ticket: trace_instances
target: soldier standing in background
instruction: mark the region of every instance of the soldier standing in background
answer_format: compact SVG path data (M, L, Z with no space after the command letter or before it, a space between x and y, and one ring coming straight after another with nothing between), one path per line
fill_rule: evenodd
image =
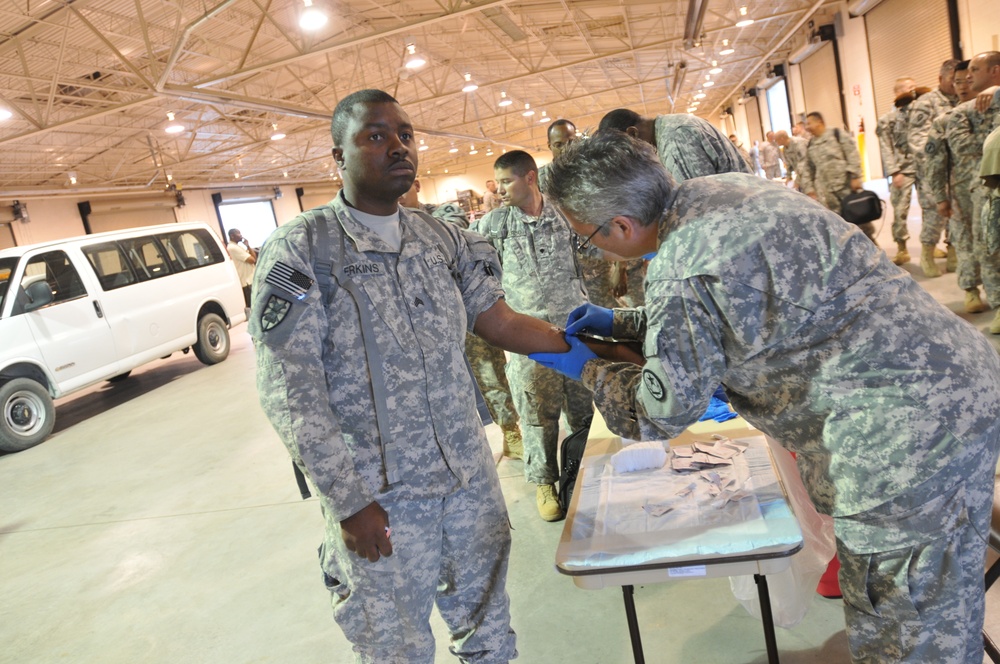
M502 205L500 198L497 193L497 186L495 180L487 180L485 184L487 189L483 197L483 202L484 212L488 212Z
M985 199L985 193L979 175L983 153L983 145L990 132L1000 124L1000 100L994 97L991 107L983 111L977 110L977 99L961 103L955 108L948 121L946 139L955 159L956 181L956 198L959 208L963 206L963 198L968 195L974 246L979 263L981 277L987 300L998 311L989 328L991 333L1000 335L1000 246L991 251L985 240L982 223L982 209ZM968 69L972 93L978 94L995 85L1000 85L1000 52L990 51L975 55L970 61Z
M876 131L879 141L884 174L891 179L890 190L890 200L894 215L892 227L892 236L897 245L897 254L893 259L894 264L899 265L909 262L911 257L907 250L906 243L909 238L907 218L911 202L912 190L915 180L915 168L907 138L905 110L894 107L879 119ZM894 98L898 100L902 96L912 93L916 86L913 78L901 78L896 81L894 88Z
M987 306L981 299L978 287L982 284L978 259L976 255L971 213L971 181L977 175L972 172L969 160L960 163L953 154L947 140L947 127L954 109L950 109L934 119L925 147L925 170L940 217L948 220L949 239L955 250L957 263L953 271L957 271L957 283L965 293L964 309L968 313L979 313L986 310ZM958 63L955 70L954 83L960 104L974 98L969 79L968 68L969 60Z
M781 169L780 166L780 152L775 141L775 133L769 130L766 134L766 139L759 147L761 168L764 172L764 178L771 180L780 178Z
M910 151L916 167L916 186L922 214L922 224L920 236L921 246L921 267L926 277L937 277L941 274L934 261L936 245L940 241L944 226L944 221L938 213L930 181L924 173L926 156L924 150L928 135L934 118L955 106L957 99L954 88L954 70L959 60L947 60L942 64L939 75L939 88L916 97L909 107L907 117L907 133Z
M775 140L778 146L782 148L783 157L786 167L786 182L795 180L796 189L800 188L799 183L801 179L801 169L806 157L806 152L808 141L800 136L789 136L787 132L783 130L779 130L775 135Z
M843 198L853 191L858 191L862 189L860 158L856 145L851 135L836 128L827 130L823 117L819 112L812 112L807 114L806 124L813 137L808 142L805 162L800 183L801 191L805 193L839 215ZM857 225L869 238L872 242L876 242L874 221Z

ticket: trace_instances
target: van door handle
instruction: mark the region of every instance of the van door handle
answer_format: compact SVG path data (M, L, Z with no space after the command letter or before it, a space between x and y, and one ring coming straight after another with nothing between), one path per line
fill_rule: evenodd
M104 316L102 309L98 301L94 299L93 304L96 314L98 318L103 318Z

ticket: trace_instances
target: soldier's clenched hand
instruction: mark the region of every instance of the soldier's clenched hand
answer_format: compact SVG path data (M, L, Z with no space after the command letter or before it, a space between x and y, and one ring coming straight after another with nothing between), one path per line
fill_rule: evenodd
M340 522L343 537L346 547L360 557L366 558L371 562L375 562L383 555L389 557L392 553L392 547L389 536L389 525L388 516L384 509L377 502L373 502L358 512Z

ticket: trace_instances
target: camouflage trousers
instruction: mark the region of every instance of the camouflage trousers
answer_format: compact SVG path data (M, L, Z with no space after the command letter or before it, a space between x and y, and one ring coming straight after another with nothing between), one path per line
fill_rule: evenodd
M979 664L983 658L981 634L985 610L983 574L991 516L994 478L1000 435L1000 422L966 448L964 459L952 462L949 469L888 504L854 517L834 519L840 565L840 584L844 599L848 639L853 663L882 664L901 662L912 664Z
M581 266L584 284L587 290L588 301L599 306L607 308L613 308L618 305L613 293L611 277L611 269L616 265L602 259L579 254L578 258ZM561 324L565 324L564 320Z
M905 242L910 238L907 223L907 218L911 203L912 191L915 180L912 175L904 175L904 184L899 189L890 183L889 189L891 205L893 209L892 237L895 242Z
M518 423L518 417L514 406L508 381L505 372L506 359L504 351L491 345L473 334L466 334L466 352L476 380L482 393L493 420L503 428L516 427Z
M922 211L922 221L920 239L922 245L927 244L935 245L940 242L945 225L945 219L941 217L937 210L936 200L929 182L921 176L921 168L919 162L916 184L919 203Z
M558 455L560 412L565 413L571 432L589 425L593 415L592 395L582 383L572 380L521 355L512 355L507 370L516 408L520 417L524 449L523 455L526 481L537 484L554 484L559 478Z
M983 216L983 208L988 198L988 192L985 186L978 184L972 188L972 223L974 231L977 235L976 256L979 262L980 273L987 299L994 308L1000 306L1000 247L994 247L991 251L991 246L996 244L990 242L988 237L992 231L997 231L996 227L988 228L984 225Z
M461 662L505 663L516 657L515 634L510 625L509 599L505 587L511 541L508 515L492 459L486 449L481 469L464 489L458 489L444 498L408 499L379 496L379 502L389 515L393 554L372 563L346 550L337 522L328 523L324 578L331 595L334 618L353 647L357 664L434 664L435 645L429 619L435 604L453 637L449 649Z
M954 190L955 194L952 203L952 214L948 222L949 232L949 239L957 254L957 282L959 287L966 290L979 286L982 282L976 247L981 241L980 234L977 227L973 223L972 212L972 197L967 185L963 187L956 183Z

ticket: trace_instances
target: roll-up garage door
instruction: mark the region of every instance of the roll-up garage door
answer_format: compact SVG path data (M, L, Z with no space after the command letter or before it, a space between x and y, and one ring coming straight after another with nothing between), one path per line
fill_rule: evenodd
M2 223L0 226L0 249L5 249L14 247L16 245L10 224Z
M952 57L950 26L947 0L884 0L864 15L867 33L877 113L879 117L891 109L894 101L893 87L897 79L909 76L920 86L937 89L940 65Z
M166 194L140 197L97 199L80 204L81 214L85 219L89 232L96 233L163 224L176 223L175 208L177 204L176 194Z
M845 123L843 118L834 48L831 42L825 42L820 49L800 63L800 69L806 113L819 112L823 117L828 128L843 127Z
M329 202L340 192L340 186L320 186L304 187L296 189L302 211L309 210L323 205Z

